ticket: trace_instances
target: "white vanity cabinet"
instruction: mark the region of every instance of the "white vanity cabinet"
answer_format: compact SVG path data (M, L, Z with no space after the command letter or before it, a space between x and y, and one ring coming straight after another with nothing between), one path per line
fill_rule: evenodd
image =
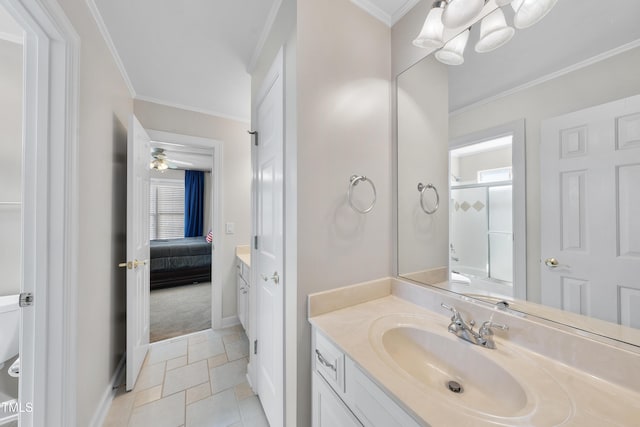
M249 316L249 310L250 280L250 269L248 265L243 262L240 258L236 258L237 274L237 314L241 324L248 334Z
M376 427L421 427L419 423L396 403L361 370L356 364L328 339L314 328L312 347L313 362L312 389L313 398L312 405L312 427L349 427L353 426Z

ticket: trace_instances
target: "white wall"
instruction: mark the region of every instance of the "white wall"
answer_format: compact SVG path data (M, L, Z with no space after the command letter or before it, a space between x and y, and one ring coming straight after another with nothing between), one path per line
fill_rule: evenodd
M111 378L125 350L126 336L126 316L125 271L116 266L126 258L126 153L128 120L132 112L132 101L126 85L107 47L85 2L74 0L58 0L81 39L79 78L79 177L78 259L77 368L77 426L88 426L110 384Z
M640 69L640 47L626 52L544 83L451 117L449 124L450 137L453 139L470 133L489 128L523 118L526 118L526 168L527 190L527 284L528 301L540 302L540 201L541 195L539 182L540 166L539 152L540 140L540 128L542 120L640 93L640 79L637 74Z
M0 296L20 293L21 281L21 255L22 249L21 222L21 205L12 203L22 201L22 94L23 87L22 45L0 39L0 145L3 151L0 160ZM1 204L7 201L11 204Z
M398 178L398 272L402 274L418 272L439 267L448 266L448 218L449 212L448 193L448 129L447 125L448 111L448 85L447 68L434 59L429 57L397 77L397 108L398 134L397 138ZM425 185L432 183L440 194L440 204L438 209L433 215L428 215L422 210L417 186L420 181ZM427 206L434 207L436 198L433 190L425 190L424 198Z
M250 126L246 123L143 101L134 100L134 113L145 128L179 134L213 139L223 142L223 179L222 222L235 222L235 235L214 236L214 244L221 239L223 247L222 262L222 318L236 316L236 284L235 251L236 245L249 245L250 235L250 189L251 183L250 138L247 131Z
M391 60L390 29L349 1L343 0L299 1L297 13L298 55L297 83L298 105L298 326L298 427L310 425L311 406L310 327L307 320L307 295L312 293L390 275L392 271L392 205L391 84ZM377 189L377 204L369 214L359 214L350 208L346 199L349 177L354 174L365 175L373 180Z

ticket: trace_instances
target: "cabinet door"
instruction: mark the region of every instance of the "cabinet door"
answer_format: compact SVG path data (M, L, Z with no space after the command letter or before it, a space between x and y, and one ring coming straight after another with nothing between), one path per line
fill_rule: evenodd
M251 287L250 283L251 279L250 268L245 265L243 278L245 282L244 287L245 289L243 295L244 299L243 306L243 315L244 321L243 326L248 337L250 334L251 316L251 312L250 308L251 304Z
M245 309L246 303L247 287L241 273L242 263L238 262L237 267L238 274L236 279L237 283L237 314L240 321L243 327L246 331L246 320L245 315L246 311Z
M342 401L328 385L324 379L315 372L313 372L312 387L313 400L312 405L312 427L362 427L362 425L358 420L345 405Z
M350 408L362 423L365 427L421 427L418 423L401 408L382 390L362 372L355 365L348 357L346 360L346 387L348 392L346 398Z

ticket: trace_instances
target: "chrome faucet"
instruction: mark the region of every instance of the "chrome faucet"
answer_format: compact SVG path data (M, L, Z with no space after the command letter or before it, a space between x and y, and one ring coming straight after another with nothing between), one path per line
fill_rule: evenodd
M441 303L441 306L451 311L452 313L451 322L448 327L448 331L467 341L477 345L492 349L496 348L493 338L494 334L492 328L498 328L504 330L508 330L508 326L503 324L495 323L490 320L483 322L481 326L477 332L472 329L476 324L474 320L472 320L467 324L455 307Z

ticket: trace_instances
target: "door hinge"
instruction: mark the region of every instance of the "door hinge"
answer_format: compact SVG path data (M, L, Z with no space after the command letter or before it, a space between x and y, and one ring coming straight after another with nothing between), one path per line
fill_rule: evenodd
M258 132L256 131L248 131L249 134L252 135L253 139L253 144L256 146L258 146Z
M256 234L254 237L254 249L258 250L258 237Z
M257 355L258 344L258 340L254 340L254 355Z
M34 301L34 298L32 293L21 293L19 296L19 306L22 307L32 306Z

